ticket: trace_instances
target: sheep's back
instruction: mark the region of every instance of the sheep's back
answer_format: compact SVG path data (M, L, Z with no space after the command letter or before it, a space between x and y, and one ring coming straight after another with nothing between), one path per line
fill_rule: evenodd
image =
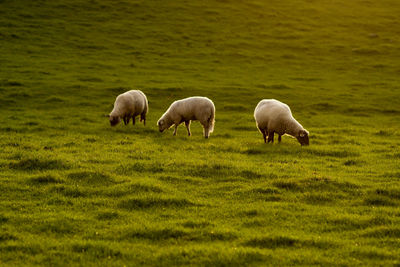
M289 107L285 104L279 101L272 99L265 99L260 101L255 110L254 116L256 120L258 125L262 127L267 127L270 129L280 130L282 124L286 122L291 116L291 112Z
M205 115L209 115L209 113L213 112L215 108L211 100L207 98L203 97L191 97L184 99L176 101L175 101L171 107L171 111L175 112L180 115L184 118L190 120L196 119L200 119Z
M146 97L141 91L137 90L132 90L125 93L130 96L126 98L130 100L128 100L128 104L130 105L129 110L136 115L142 113L145 108L147 100Z

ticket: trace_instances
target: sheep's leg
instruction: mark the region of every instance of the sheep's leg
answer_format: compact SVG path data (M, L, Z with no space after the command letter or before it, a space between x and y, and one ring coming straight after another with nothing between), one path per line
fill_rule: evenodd
M125 124L129 124L130 118L131 117L126 117L127 123Z
M206 124L204 127L204 135L206 139L209 138L209 133L210 129L208 128L210 128L209 124Z
M128 121L127 123L127 117L123 117L124 124L127 125Z
M263 129L259 127L258 127L260 131L263 135L264 143L268 142L267 141L267 139L268 133L267 135L267 130Z
M192 121L188 120L190 121L185 121L185 125L187 129L188 135L189 136L191 136L190 127L190 122Z
M268 134L268 143L271 142L273 143L274 141L274 131L269 131Z
M135 125L135 122L136 120L135 116L132 116L132 124Z
M177 132L178 124L175 124L175 128L174 131L173 136L176 136Z
M145 127L146 124L146 115L145 114L141 114L140 119L141 122L142 120Z
M283 136L279 134L278 139L279 144L281 141L281 137Z

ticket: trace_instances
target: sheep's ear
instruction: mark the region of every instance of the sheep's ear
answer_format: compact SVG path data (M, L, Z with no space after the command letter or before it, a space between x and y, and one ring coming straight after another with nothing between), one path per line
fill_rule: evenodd
M304 137L308 134L305 130L301 130L299 134L300 137Z
M109 119L110 115L109 114L105 114L104 117L108 117Z

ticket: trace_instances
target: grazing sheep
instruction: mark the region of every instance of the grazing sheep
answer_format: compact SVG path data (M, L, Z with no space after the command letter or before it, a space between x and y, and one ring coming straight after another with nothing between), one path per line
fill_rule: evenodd
M264 99L259 102L255 109L254 114L257 126L260 131L263 135L264 141L266 144L268 135L268 143L274 141L274 133L279 134L278 141L281 142L281 135L287 134L294 137L299 141L301 145L309 145L309 135L308 131L304 129L302 125L295 120L288 105L274 99Z
M120 121L122 117L125 125L129 123L131 117L134 126L135 123L135 117L140 115L140 121L143 121L144 125L146 121L146 115L148 111L148 103L147 99L145 95L142 91L138 90L131 90L117 96L112 112L108 115L111 126L116 126Z
M191 135L190 128L190 122L193 120L197 120L203 125L205 138L208 138L210 133L213 132L215 115L215 107L212 101L205 97L190 97L184 99L173 102L165 113L161 117L157 123L159 127L159 131L162 132L166 129L168 129L173 125L175 125L175 129L173 135L175 136L177 132L178 125L184 122L189 136Z

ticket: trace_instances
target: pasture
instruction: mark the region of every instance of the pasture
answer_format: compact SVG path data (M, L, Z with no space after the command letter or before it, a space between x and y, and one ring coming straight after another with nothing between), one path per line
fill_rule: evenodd
M202 266L319 265L400 265L400 29L399 24L400 2L395 0L247 1L220 0L192 1L59 0L51 1L0 0L0 265L9 266L35 265L46 266L157 266L198 265ZM254 108L262 98L276 98L288 104L294 116L310 133L310 147L301 147L295 139L284 136L281 144L264 144L253 117ZM209 139L204 139L199 122L191 123L192 136L188 137L184 125L179 126L177 136L172 136L173 129L160 133L155 123L174 100L196 95L208 96L217 107L215 128ZM150 100L147 124L111 127L104 115L111 111L116 96L129 89L141 89Z

